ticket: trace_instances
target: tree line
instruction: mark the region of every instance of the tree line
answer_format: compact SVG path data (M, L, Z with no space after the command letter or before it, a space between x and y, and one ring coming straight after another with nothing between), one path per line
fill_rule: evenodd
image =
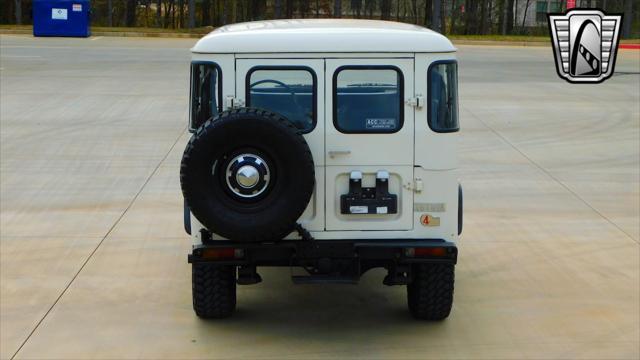
M391 20L422 25L447 34L546 34L546 24L536 24L532 26L526 22L532 7L541 7L550 10L566 10L566 1L504 0L91 0L91 21L93 26L127 27L149 27L173 29L190 29L206 27L216 27L237 22L289 18L357 18ZM610 12L625 13L623 32L626 37L639 35L638 0L608 0L584 1L576 0L576 6L598 7ZM31 22L31 0L3 0L3 11L0 17L0 24L27 24Z

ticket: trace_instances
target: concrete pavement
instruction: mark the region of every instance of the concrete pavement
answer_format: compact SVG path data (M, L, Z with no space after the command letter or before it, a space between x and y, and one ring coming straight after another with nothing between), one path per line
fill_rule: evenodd
M235 317L222 321L201 321L191 311L190 268L185 258L191 244L182 229L182 202L178 180L180 156L187 140L188 50L195 40L115 38L66 39L1 36L0 45L0 358L473 358L636 358L640 357L640 52L620 51L615 77L600 85L571 85L556 77L550 48L460 46L461 155L460 177L465 189L465 228L461 242L453 315L441 324L412 321L406 310L404 288L382 286L383 271L370 271L357 286L293 286L286 270L265 269L261 285L238 288L239 310Z

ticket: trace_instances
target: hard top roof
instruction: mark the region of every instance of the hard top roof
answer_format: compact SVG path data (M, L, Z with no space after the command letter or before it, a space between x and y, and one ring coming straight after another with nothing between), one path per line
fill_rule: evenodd
M429 29L415 25L388 21L345 19L293 19L250 22L234 24L221 27L201 38L191 50L196 53L317 53L372 52L376 53L385 52L410 53L419 52L453 52L457 50L446 37Z

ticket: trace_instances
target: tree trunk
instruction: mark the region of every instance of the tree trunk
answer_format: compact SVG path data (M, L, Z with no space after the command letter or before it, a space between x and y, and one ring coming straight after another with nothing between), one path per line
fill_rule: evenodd
M210 15L211 21L211 25L215 27L219 26L219 9L218 5L219 1L217 0L212 0L211 10Z
M391 9L391 0L381 0L380 10L381 14L381 19L384 20L388 20L390 19Z
M443 3L439 0L437 1L440 1L440 6L439 31L443 34L447 33L446 32L446 20L445 22L446 16L446 9Z
M506 0L500 0L499 11L500 16L500 20L499 24L500 32L502 35L506 35L507 14L507 7Z
M282 0L275 0L274 9L274 18L277 19L281 18L282 16Z
M285 0L285 10L286 18L293 18L293 0Z
M622 37L626 39L631 37L631 32L632 24L634 13L632 12L633 8L633 0L625 0L624 7L625 5L623 19L624 23L621 25L623 26Z
M113 4L112 0L108 0L107 5L107 13L108 11L107 18L107 25L110 27L114 26L113 25Z
M165 3L164 12L164 16L163 27L168 28L170 25L171 5L171 1L173 0L167 0Z
M464 5L464 15L463 19L464 23L464 34L466 35L471 34L473 30L473 26L472 24L474 17L475 19L475 15L470 15L473 13L472 4L473 6L475 0L465 0Z
M128 27L135 27L136 25L136 13L137 1L135 0L126 0L125 7L125 25Z
M441 0L433 0L432 18L431 21L431 29L438 32L443 32L442 28L441 27L441 22L440 18L441 14Z
M514 12L515 0L505 0L506 2L506 10L505 29L507 34L512 34L514 26L514 19L515 15Z
M254 7L253 20L261 20L266 18L266 14L267 2L266 0L254 0Z
M205 26L210 25L210 10L209 10L211 5L209 0L203 0L202 3L201 15L201 19L200 26Z
M431 22L433 1L431 0L425 0L424 5L425 5L424 10L425 10L424 15L424 26L426 27L430 27L432 26L430 22L430 20Z
M195 7L195 0L188 0L188 10L187 8L189 18L188 23L188 27L192 30L195 26L195 18L196 14Z
M221 23L222 25L226 25L228 22L228 11L227 2L226 0L222 0L221 9Z
M485 0L481 0L480 4L481 8L480 15L480 20L479 29L478 29L480 34L485 34L485 29L486 9L486 2Z
M21 25L22 23L22 5L21 0L15 0L15 18L16 24Z
M342 12L342 4L341 0L335 0L334 3L334 14L333 14L335 18L341 18Z
M376 0L365 0L365 16L368 18L372 18L374 10L375 10Z
M161 16L162 8L162 4L161 0L157 0L156 5L156 27L163 27L162 20L162 14Z
M232 8L231 19L231 23L236 23L237 21L237 2L236 0L232 0Z
M303 1L299 1L298 4L299 14L301 18L303 18L307 17L309 10L309 0L305 0Z
M457 12L456 1L451 1L451 17L449 34L453 34L455 30L455 24Z
M176 4L175 0L173 0L171 3L171 19L172 29L175 29L176 27Z
M351 0L351 4L350 8L353 16L355 15L356 18L360 18L361 16L361 14L362 0ZM355 13L354 12L355 9Z
M526 2L524 12L522 24L520 29L520 33L524 33L524 29L527 16L528 10L530 4L530 0L526 0L528 1Z
M417 0L412 0L411 5L412 5L411 10L412 11L413 23L416 24L418 23L418 13Z

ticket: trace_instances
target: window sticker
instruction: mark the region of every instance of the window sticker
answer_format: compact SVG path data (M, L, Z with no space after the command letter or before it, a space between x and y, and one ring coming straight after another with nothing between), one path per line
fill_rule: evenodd
M61 20L68 20L67 9L53 8L52 8L52 13L51 17L52 19Z
M386 130L392 130L396 128L396 118L366 118L366 129L371 130L375 130L379 129Z
M350 210L349 208L351 214L367 214L368 212L368 206L350 206Z
M75 12L81 12L82 10L82 4L73 4L72 7L72 11Z
M376 213L379 214L388 214L388 207L384 206L385 207L377 207L376 209Z

